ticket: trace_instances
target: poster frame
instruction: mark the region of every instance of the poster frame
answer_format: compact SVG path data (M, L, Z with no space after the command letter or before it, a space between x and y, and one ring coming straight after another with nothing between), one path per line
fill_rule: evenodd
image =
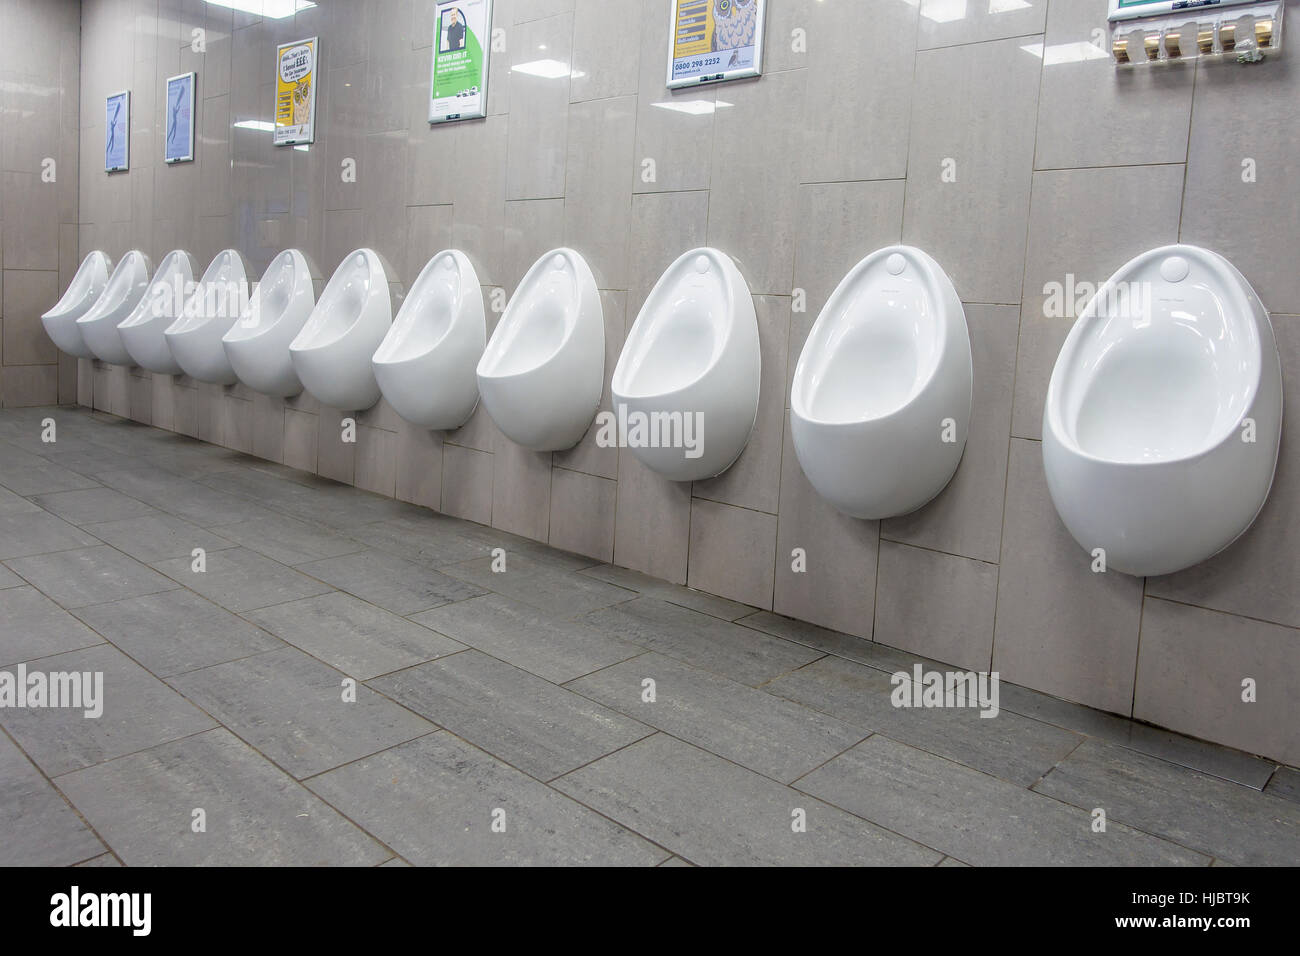
M106 125L105 129L104 168L106 173L123 172L128 171L130 167L131 95L128 89L108 95L106 99L105 112ZM123 101L123 127L126 133L123 148L121 165L114 165L110 164L108 145L109 126L108 121L108 111L112 103L119 98Z
M166 134L166 112L164 112L163 130L164 164L169 165L194 161L195 127L196 117L195 112L197 73L191 71L167 78L164 85L164 111L168 110L172 89L172 84L177 81L188 80L186 97L188 102L190 121L185 154L173 156L168 154L168 142Z
M724 69L716 73L694 74L684 77L675 76L674 72L678 18L682 0L669 0L669 18L668 57L666 76L666 87L671 90L691 88L739 79L762 76L766 33L766 25L768 10L768 0L755 0L758 5L754 62L752 66L732 69Z
M429 86L428 121L431 126L464 120L485 118L488 114L489 81L491 65L494 6L493 0L485 0L486 41L483 47L483 60L479 85L480 109L476 111L450 113L439 115L434 112L437 102L433 95L438 53L440 26L443 8L455 6L458 0L435 0Z
M319 35L277 44L276 48L275 67L276 74L275 85L277 101L273 108L272 146L285 146L309 145L315 142L316 105L318 89L320 81L320 58ZM311 78L309 97L309 120L303 133L301 124L295 125L280 126L278 119L278 100L280 93L280 62L285 51L302 45L309 45L312 51Z

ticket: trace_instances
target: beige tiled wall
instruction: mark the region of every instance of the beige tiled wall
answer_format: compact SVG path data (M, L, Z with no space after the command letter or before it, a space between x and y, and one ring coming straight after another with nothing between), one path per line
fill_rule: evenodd
M76 398L77 368L75 360L59 352L45 334L40 319L70 281L79 263L77 234L79 90L79 3L75 0L0 0L0 406L11 407L71 402Z
M1089 40L1104 21L1106 0L1030 0L1009 6L972 2L957 20L936 0L772 0L766 77L672 96L664 89L668 0L496 0L508 52L494 57L488 119L430 130L425 119L431 21L429 0L326 0L288 20L265 21L195 0L85 0L82 19L80 252L142 248L155 258L180 245L204 260L234 244L261 269L280 248L300 246L327 272L354 246L375 245L409 284L433 252L453 244L471 256L487 289L512 291L537 254L566 243L587 255L604 291L609 372L650 287L674 256L696 244L715 244L736 258L755 295L765 371L758 427L744 456L722 478L674 486L589 437L574 451L539 457L507 442L481 410L464 429L442 435L407 427L384 405L360 415L357 444L340 443L340 415L305 396L289 401L83 363L80 401L785 614L973 668L997 667L1008 680L1283 759L1300 760L1294 705L1300 686L1300 416L1290 415L1273 495L1253 530L1221 556L1184 573L1150 581L1095 573L1056 517L1043 482L1038 429L1047 378L1070 321L1042 317L1045 282L1103 279L1139 250L1182 238L1230 256L1271 308L1289 385L1300 382L1299 44L1259 66L1193 63L1118 73L1106 58L1044 65L1043 48ZM953 484L922 512L880 523L848 520L821 502L801 473L790 446L787 384L811 323L846 270L875 247L900 240L924 247L946 267L966 304L977 376L971 438ZM231 128L235 121L270 118L273 45L311 34L322 38L318 141L309 151L273 150L267 134ZM168 169L159 165L155 95L165 77L190 68L199 72L198 162ZM98 167L103 95L128 85L136 93L131 173L107 178ZM550 81L509 69L541 57L571 63L573 77ZM691 116L659 104L700 98L717 108ZM1258 703L1240 702L1242 679L1259 682ZM357 160L358 182L340 181L342 159ZM1259 181L1242 183L1241 161L1255 159ZM808 572L792 572L790 553L805 548ZM207 53L193 53L189 37L205 28ZM956 161L956 183L940 181L946 159ZM655 181L642 179L644 159L656 163Z

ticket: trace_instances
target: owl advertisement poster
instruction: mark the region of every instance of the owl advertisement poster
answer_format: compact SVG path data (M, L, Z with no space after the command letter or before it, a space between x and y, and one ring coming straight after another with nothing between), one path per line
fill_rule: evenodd
M487 86L491 38L492 0L439 0L435 9L429 123L437 123L481 117L487 114Z
M671 0L672 16L670 39L670 59L666 84L670 89L760 75L762 57L766 0Z
M314 38L278 45L277 52L276 98L272 142L277 146L308 144L314 142L315 105L318 39Z

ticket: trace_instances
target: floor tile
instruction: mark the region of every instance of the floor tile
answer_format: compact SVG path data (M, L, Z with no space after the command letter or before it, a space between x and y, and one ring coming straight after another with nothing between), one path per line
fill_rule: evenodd
M56 552L11 560L9 567L48 596L66 608L77 608L176 588L176 583L147 566L110 547L102 546Z
M733 621L753 613L756 608L684 586L673 585L637 571L606 564L584 569L581 573L597 579L632 591L729 621Z
M486 593L483 589L382 551L367 550L358 553L299 565L298 569L337 588L401 616L407 616L452 602L466 600Z
M31 499L45 510L77 525L125 519L156 513L153 507L110 488L97 487L88 489L37 495Z
M1110 820L1137 827L1218 858L1244 865L1294 865L1300 858L1300 804L1193 771L1095 739L1089 739L1035 786L1036 790L1080 807L1105 807Z
M636 593L569 571L564 571L519 555L507 555L505 570L499 573L492 570L494 558L486 557L445 568L446 573L551 613L572 616L633 599Z
M164 677L237 659L283 646L281 642L266 632L190 591L179 589L79 609L75 615L156 675Z
M22 586L25 584L24 580L4 566L0 564L0 590Z
M16 494L24 496L95 487L99 483L90 478L9 445L0 454L0 485Z
M0 709L0 722L30 757L50 777L212 728L214 722L158 679L110 645L102 644L40 659L26 664L28 674L70 672L102 674L102 714L98 717L85 717L85 708Z
M172 558L191 558L194 548L201 548L209 552L234 547L234 543L209 532L183 519L169 514L157 513L143 516L86 525L85 530L106 543L143 562L150 564Z
M714 618L701 613L647 597L585 615L582 621L617 637L750 686L758 686L822 656L819 652Z
M463 650L463 645L420 625L404 619L349 595L334 592L328 594L266 608L244 614L247 619L352 677L364 680Z
M555 781L556 788L693 863L701 865L780 865L784 866L841 865L932 865L942 855L681 741L659 733ZM806 832L794 832L795 811L806 813Z
M428 568L439 568L490 554L491 546L461 534L452 523L413 521L402 519L390 519L369 524L349 530L349 536L373 548Z
M1295 802L1300 804L1300 770L1287 767L1278 767L1265 788L1264 792L1268 794Z
M4 622L0 630L0 665L32 660L101 643L103 639L30 585L0 590L0 621Z
M344 675L294 648L284 648L172 677L170 684L264 755L297 778L305 778L437 729L433 725L363 686L355 688L355 700L344 700Z
M391 853L225 729L215 729L61 777L58 784L128 866L255 865L289 866L372 865L391 857ZM196 834L191 826L195 809L203 809L207 830Z
M895 689L890 673L834 657L827 657L767 685L766 691L834 716L867 732L880 732L902 742L1025 787L1031 785L1084 740L1078 734L1000 709L994 717L985 718L976 707L916 708L896 707L891 699ZM913 671L908 670L909 685Z
M0 832L5 835L0 841L0 866L65 866L93 858L105 850L100 841L8 737L0 732Z
M364 545L344 536L304 521L285 517L280 517L269 520L254 520L211 527L213 532L238 544L287 565L295 565L326 558L331 558L364 550Z
M566 684L567 688L697 746L770 777L788 783L863 739L867 733L840 721L785 700L775 701L770 694L685 665L652 652ZM655 701L645 701L643 683L647 678L655 681Z
M105 853L88 860L74 865L79 868L97 868L101 867L110 868L119 868L123 865L110 853Z
M436 661L370 682L371 686L464 739L534 777L547 781L651 733L651 728L531 674L471 649L443 660Z
M1099 865L1209 865L1209 857L1124 826L1112 816L1104 833L1092 832L1092 814L877 734L803 778L797 788L972 865L1094 866Z
M553 682L562 683L644 652L641 648L579 623L561 620L535 608L495 594L491 594L414 615L412 619L460 642Z
M331 590L328 586L261 555L243 548L233 548L206 554L206 571L197 572L192 569L192 561L189 557L155 562L152 566L177 581L229 610L241 612L283 603L325 593Z
M308 786L416 865L653 865L666 857L668 853L480 750L442 731L401 745L310 780ZM505 832L492 832L493 813L504 811Z
M73 525L43 511L0 513L0 560L93 546L99 543L96 539L78 529Z

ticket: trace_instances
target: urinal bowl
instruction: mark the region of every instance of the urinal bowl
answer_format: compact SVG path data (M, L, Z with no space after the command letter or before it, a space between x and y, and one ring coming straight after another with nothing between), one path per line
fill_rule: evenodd
M109 364L129 367L135 362L124 346L118 325L133 312L143 297L150 281L151 265L148 257L138 250L132 250L121 258L98 301L87 313L76 321L86 344L95 357Z
M290 345L308 321L315 305L314 270L302 252L292 248L276 256L251 294L241 315L222 340L227 357L239 381L259 393L284 398L299 395L303 389L289 352Z
M42 315L42 323L49 337L60 350L78 358L94 359L95 355L85 342L77 321L94 306L105 289L111 269L111 262L104 252L95 250L85 257L64 294L55 306Z
M1201 248L1182 245L1154 249L1130 261L1097 292L1066 339L1050 379L1043 423L1042 452L1048 492L1067 530L1088 553L1104 552L1106 569L1147 577L1175 572L1214 556L1248 529L1268 497L1278 457L1283 407L1280 361L1269 316L1245 278L1226 259ZM1140 298L1130 311L1115 308L1129 295L1128 289Z
M183 369L176 361L163 333L179 316L192 289L197 265L191 255L183 250L174 250L164 257L139 304L118 326L123 344L137 365L151 372L167 375L180 375Z
M943 269L921 249L896 245L879 250L860 262L837 287L814 325L797 363L791 395L791 433L799 464L816 491L841 512L857 518L881 519L913 512L943 491L960 463L969 430L972 401L973 372L969 336L961 301Z
M360 249L349 254L336 269L306 324L290 345L292 364L306 390L323 404L333 409L359 411L373 407L382 396L370 361L392 324L392 304L389 275L380 256L371 249Z
M612 378L611 389L622 444L648 467L675 482L709 479L727 470L742 453L752 433L757 417L761 372L761 356L756 315L748 286L730 257L714 249L694 249L679 257L656 283L630 333Z
M384 397L402 419L424 428L442 430L458 428L470 419L479 400L476 367L486 345L485 311L477 274L465 253L448 249L430 259L406 298L385 339L373 356L373 370Z
M603 388L604 366L604 333L602 307L593 274L581 255L570 249L556 249L541 257L530 269L513 296L477 367L480 396L491 418L508 438L525 448L539 452L565 450L579 443L595 416Z
M231 385L238 381L221 340L237 320L248 298L247 265L241 254L233 249L225 249L215 257L184 306L181 315L164 331L164 338L176 362L186 374L198 381L212 384Z

